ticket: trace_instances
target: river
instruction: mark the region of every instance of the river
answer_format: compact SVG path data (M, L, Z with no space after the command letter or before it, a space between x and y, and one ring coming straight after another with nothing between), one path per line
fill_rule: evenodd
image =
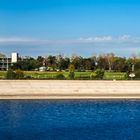
M140 140L140 101L136 100L0 100L0 140Z

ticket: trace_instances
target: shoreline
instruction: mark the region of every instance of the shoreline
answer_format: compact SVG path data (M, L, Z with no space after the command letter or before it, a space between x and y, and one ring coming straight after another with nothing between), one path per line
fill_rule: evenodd
M79 80L78 80L0 80L0 99L56 99L63 99L77 99L83 100L86 99L103 99L107 100L124 99L136 99L140 100L140 81L104 81L100 80L100 81Z

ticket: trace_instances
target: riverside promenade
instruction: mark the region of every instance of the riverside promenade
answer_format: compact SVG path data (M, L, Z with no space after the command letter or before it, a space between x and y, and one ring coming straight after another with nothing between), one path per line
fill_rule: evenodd
M81 81L75 80L0 80L0 99L140 99L140 81L90 81L92 80L87 81L79 80Z

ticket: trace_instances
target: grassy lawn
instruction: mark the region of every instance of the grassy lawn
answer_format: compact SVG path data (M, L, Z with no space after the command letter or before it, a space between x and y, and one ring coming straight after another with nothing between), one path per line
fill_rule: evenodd
M23 72L25 73L25 76L30 76L34 78L41 79L54 79L58 73L59 72L42 72L28 71Z
M26 71L24 72L25 76L29 76L36 79L55 79L55 78L57 74L63 74L67 79L69 72L46 72L30 71ZM125 74L127 73L123 72L125 73L119 72L105 72L104 77L103 79L106 80L114 80L112 79L121 80L125 80ZM75 79L82 79L89 80L90 78L90 74L93 72L75 72ZM4 71L0 71L0 79L4 79L5 77L6 72Z
M46 79L53 79L57 76L55 75L62 74L67 78L69 74L69 72L36 72L32 71L34 72L24 72L26 76L30 76L34 78L38 78L41 79L39 78ZM91 73L92 72L75 72L75 78L77 79L80 78L78 79L83 78L89 78Z
M6 71L0 71L0 79L4 79L5 77Z
M124 72L105 72L104 77L105 80L114 80L112 79L119 80L125 80L125 77L126 73Z

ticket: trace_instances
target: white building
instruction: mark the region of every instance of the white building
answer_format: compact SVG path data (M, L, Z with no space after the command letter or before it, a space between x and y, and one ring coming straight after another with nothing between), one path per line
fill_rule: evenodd
M15 52L11 54L11 63L16 63L18 60L18 53Z
M11 57L1 56L0 57L0 70L7 70L10 68L8 67L12 65L12 64L17 62L19 58L18 57L18 53L15 52L11 54Z

